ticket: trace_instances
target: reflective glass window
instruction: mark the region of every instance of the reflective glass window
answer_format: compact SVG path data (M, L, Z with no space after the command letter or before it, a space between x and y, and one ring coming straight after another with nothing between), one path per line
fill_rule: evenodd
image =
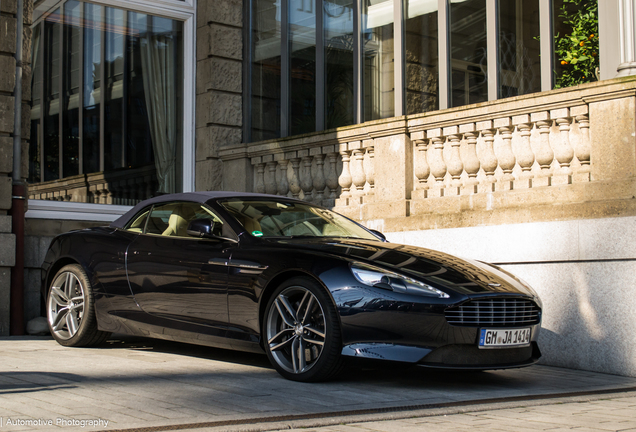
M459 106L481 102L488 100L487 64L487 36L486 13L486 0L451 0L449 11L450 15L450 49L451 71L451 107Z
M354 17L353 12L353 0L333 0L324 2L325 54L325 116L327 129L342 126L354 124L354 85L355 81L353 64L354 60L353 49L354 45L353 24Z
M363 76L364 98L364 120L366 121L390 117L394 116L394 9L393 0L363 0L362 32L364 72Z
M499 3L499 40L498 44L499 50L499 84L498 97L503 98L526 94L541 91L540 55L539 26L539 0L513 0Z
M439 83L438 70L439 66L438 47L438 0L407 0L405 14L405 59L406 63L405 72L406 79L404 83L406 98L406 114L413 114L436 110L439 106Z
M182 174L183 25L180 21L70 0L35 24L34 32L36 39L32 55L34 77L32 81L33 107L31 118L31 135L36 138L30 146L29 165L30 198L83 202L130 205L161 192L167 193L180 191Z
M289 90L290 100L290 135L298 134L316 131L316 20L316 0L289 0L290 59L289 63L290 69L290 86Z
M251 129L252 142L275 138L281 135L280 123L281 110L281 0L254 0L252 4L252 49L253 57L251 63Z

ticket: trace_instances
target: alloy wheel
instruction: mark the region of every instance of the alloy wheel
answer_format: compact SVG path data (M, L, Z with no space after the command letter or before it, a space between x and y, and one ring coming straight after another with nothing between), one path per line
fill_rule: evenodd
M326 322L323 308L316 296L306 288L299 286L291 286L282 291L274 300L269 310L266 323L266 340L272 357L281 368L290 373L295 374L305 373L314 366L322 354L326 338Z
M57 275L50 288L47 304L47 316L51 330L59 339L66 340L70 339L76 334L80 327L84 314L84 308L86 300L86 292L85 288L77 276L72 271L66 271Z

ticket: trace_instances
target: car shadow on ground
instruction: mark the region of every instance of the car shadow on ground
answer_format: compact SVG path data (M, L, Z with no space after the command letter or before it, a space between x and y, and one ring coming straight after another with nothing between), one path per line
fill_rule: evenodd
M494 384L509 381L510 377L502 377L487 371L454 370L434 369L396 362L385 362L374 360L357 359L347 358L342 373L331 382L346 383L381 383L405 386L421 386L423 382L431 386L441 385L448 386L454 383L465 385ZM118 334L115 334L100 346L101 349L110 349L165 353L231 363L258 368L273 369L265 354L259 354L197 345L179 342Z

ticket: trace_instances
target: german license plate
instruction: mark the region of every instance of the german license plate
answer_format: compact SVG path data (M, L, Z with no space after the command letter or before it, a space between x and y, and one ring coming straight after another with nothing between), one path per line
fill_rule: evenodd
M497 348L516 347L527 346L530 344L531 330L530 328L519 328L515 329L481 329L478 347L481 348Z

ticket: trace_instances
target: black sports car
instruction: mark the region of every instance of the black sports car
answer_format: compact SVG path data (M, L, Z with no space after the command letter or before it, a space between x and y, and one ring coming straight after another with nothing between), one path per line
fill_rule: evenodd
M195 192L160 196L142 202L109 226L60 234L52 241L43 266L43 292L51 334L64 346L88 346L103 342L112 331L253 352L265 352L278 373L291 380L314 381L329 379L339 372L346 356L405 362L432 367L468 369L496 369L534 364L541 356L536 342L540 328L542 304L534 291L524 282L500 268L482 262L466 260L432 250L388 243L382 234L366 228L330 210L286 197L258 194L219 192Z

